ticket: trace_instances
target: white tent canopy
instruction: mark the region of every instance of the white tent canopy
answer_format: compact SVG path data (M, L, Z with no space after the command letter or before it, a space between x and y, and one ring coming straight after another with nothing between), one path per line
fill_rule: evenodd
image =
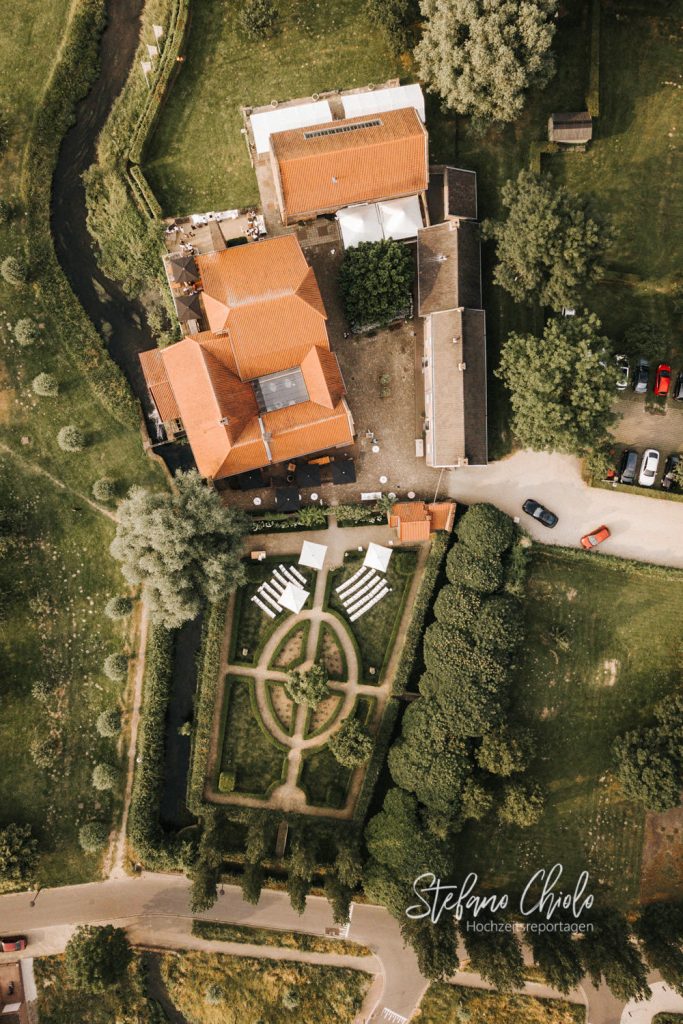
M363 565L366 567L371 568L383 573L387 570L392 553L392 549L370 542Z
M409 238L416 238L418 230L422 228L423 224L419 198L416 195L382 202L377 204L379 216L383 229L384 237L399 240Z
M251 125L257 152L260 155L270 152L270 135L279 132L291 129L332 122L332 114L328 101L321 101L276 108L251 115Z
M308 541L304 541L298 563L316 570L322 570L327 552L327 546Z
M420 202L416 195L390 200L374 204L361 204L341 209L336 215L340 227L344 248L349 248L365 241L374 242L387 238L399 240L417 237L417 233L423 226Z
M346 118L411 107L415 108L423 123L425 122L425 103L420 84L409 84L409 85L366 91L343 96L342 102Z
M299 613L303 607L309 595L308 591L289 583L277 599L278 604L283 608L285 608L295 613Z

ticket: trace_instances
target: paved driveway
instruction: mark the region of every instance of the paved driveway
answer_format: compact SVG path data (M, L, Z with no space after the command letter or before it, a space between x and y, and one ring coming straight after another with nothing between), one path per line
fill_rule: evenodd
M523 451L487 467L467 467L445 472L442 481L442 491L465 503L491 501L512 516L520 516L520 522L537 541L567 546L577 546L582 535L603 523L611 529L612 536L601 548L604 553L683 568L683 503L598 488L589 488L581 479L578 460L570 456ZM559 524L552 530L542 527L521 511L522 502L529 497L536 498L559 516Z

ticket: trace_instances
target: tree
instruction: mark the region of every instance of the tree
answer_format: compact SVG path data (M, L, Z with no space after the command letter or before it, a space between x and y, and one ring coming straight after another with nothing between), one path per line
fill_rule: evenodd
M112 653L106 657L103 663L103 669L104 673L110 680L119 682L126 679L128 672L128 657L120 653Z
M315 707L329 695L327 671L322 664L314 664L307 671L293 670L289 671L284 686L285 691L288 697L297 704L304 704L310 707Z
M566 995L579 984L584 972L577 944L570 934L559 931L536 931L529 929L526 934L527 940L531 946L535 963L542 972L548 984Z
M239 24L242 31L248 38L255 40L263 40L272 36L275 32L279 17L279 12L271 0L243 0L239 13Z
M403 717L401 737L393 744L388 755L388 764L393 779L403 790L414 793L420 803L439 813L454 817L458 814L462 789L471 774L472 768L466 741L452 732L449 719L435 701L423 698L409 705Z
M316 865L316 841L311 833L298 832L295 835L290 847L289 868L290 873L305 879L309 882L313 879Z
M678 806L680 799L680 791L683 784L683 769L680 758L672 757L667 737L656 728L631 731L617 739L613 746L616 775L626 797L642 804L649 810L659 812Z
M342 883L352 889L360 883L363 873L363 861L360 850L360 838L355 834L345 834L339 837L337 844L337 854L334 864L334 869Z
M124 618L131 614L133 607L133 603L131 598L127 596L117 596L110 598L105 607L104 612L110 619L119 620Z
M199 913L211 909L217 900L217 888L219 877L219 868L214 864L208 862L206 858L200 855L188 874L192 881L192 887L190 895L190 908L193 913Z
M59 385L56 378L51 374L46 372L42 372L32 379L32 389L34 393L40 397L57 397L59 393Z
M609 342L601 333L601 322L591 314L569 318L554 318L547 323L541 339L532 335L510 334L503 346L500 364L495 373L509 389L513 415L513 429L521 445L538 450L550 450L581 455L602 442L613 419L614 374L607 362Z
M395 52L402 53L409 48L413 34L410 27L419 19L419 6L416 0L366 0L366 11L371 22L379 29L385 32Z
M55 732L51 732L45 737L36 737L31 743L29 748L31 756L37 766L46 770L53 768L61 756L62 748L62 743L59 734Z
M553 21L557 7L556 0L528 0L522 5L510 0L421 0L420 7L425 20L421 40L415 51L420 78L427 83L429 91L437 93L450 108L461 114L470 115L480 124L495 122L504 123L516 120L523 110L526 91L532 87L540 88L550 80L555 70L551 47L555 27Z
M499 810L499 817L503 822L521 827L529 827L537 823L543 814L544 804L543 797L538 787L526 787L518 783L508 783L505 788L503 802Z
M506 918L481 915L475 919L471 919L466 923L471 926L462 925L460 930L470 961L470 970L478 973L502 993L521 988L524 984L524 966L520 943Z
M27 824L9 823L0 832L0 880L7 882L22 882L32 879L37 864L38 852L37 840L33 837L31 826Z
M75 987L94 993L102 992L122 981L133 958L133 954L123 929L108 925L100 927L92 926L80 926L66 945L64 958L67 975Z
M105 762L100 762L95 767L92 774L92 783L95 789L102 791L114 789L117 784L119 779L119 770L114 766Z
M493 795L480 783L472 777L466 781L461 794L461 814L464 819L481 820L488 814L493 805Z
M501 556L515 541L515 527L511 518L489 502L471 505L462 518L457 529L458 540L480 558L485 559Z
M16 256L10 255L4 259L0 266L0 274L7 283L16 287L26 283L28 279L28 264L22 256Z
M343 767L354 768L366 763L372 754L373 746L372 739L355 718L348 716L337 731L329 738L328 747L336 759Z
M424 646L424 658L427 669L436 676L448 675L453 671L456 675L461 671L468 676L474 671L483 678L497 680L502 683L505 677L504 663L507 659L506 652L494 650L475 643L464 632L453 629L439 622L430 624L425 633Z
M417 957L420 973L431 981L443 981L451 977L458 970L459 964L457 949L457 932L453 915L446 912L435 925L430 919L412 919L404 917L401 927L402 936L412 947Z
M343 883L339 877L335 872L330 872L326 875L325 882L325 894L331 906L335 923L342 926L349 922L351 898L352 900L352 889Z
M433 696L448 718L452 732L459 736L482 736L500 722L507 699L507 687L498 676L490 677L478 674L469 664L460 664L452 667L450 678L441 678L434 672L427 672L420 678L419 691L426 696ZM445 671L449 668L439 663L433 667L439 671Z
M447 575L451 582L465 586L481 593L492 593L501 588L504 580L503 564L497 559L481 559L467 547L457 542L451 549L447 558Z
M527 766L532 746L531 735L526 731L519 731L515 734L506 728L498 728L485 735L476 754L477 761L480 767L494 775L508 776L516 772L524 772Z
M103 849L107 844L109 835L109 831L104 822L98 821L90 821L81 827L78 834L79 844L85 853L96 853Z
M448 863L444 848L431 834L422 828L417 801L413 795L395 787L388 791L385 797L382 810L369 821L365 833L368 851L375 860L386 867L398 882L405 882L411 885L418 876L427 871L444 877Z
M411 882L397 878L390 868L372 858L366 863L363 874L363 889L370 902L384 906L401 924L405 918L406 908L414 902L414 895Z
M363 242L346 250L340 272L339 281L347 320L355 332L375 326L387 326L391 321L408 313L411 305L411 292L414 274L414 265L410 249L405 245L392 239L387 239L377 242Z
M39 336L39 331L35 322L30 318L22 318L15 324L14 332L16 340L20 346L27 347L36 342Z
M683 995L683 902L663 902L650 904L643 908L635 925L635 932L640 942L647 961L651 969L660 971L663 980Z
M66 452L79 452L83 450L85 446L85 437L82 431L77 427L73 425L68 425L63 427L58 431L57 438L57 443L60 449Z
M272 827L268 815L264 814L250 819L247 830L245 849L245 856L248 862L260 863L267 854L272 840Z
M152 493L142 488L132 488L127 498L119 505L117 532L110 549L112 556L122 563L122 572L128 583L134 586L142 584L143 592L155 618L171 630L196 617L204 601L215 601L244 581L244 570L241 561L241 542L246 529L245 517L240 513L223 505L218 494L204 485L198 473L176 474L174 493Z
M254 905L258 904L263 886L263 871L260 863L246 862L241 879L241 887L244 900Z
M108 738L116 736L121 732L121 711L117 708L110 708L112 709L103 710L97 718L96 727L100 736Z
M614 995L625 1001L648 998L651 994L647 981L646 969L639 951L631 940L630 931L626 918L617 910L592 908L591 913L592 931L583 934L578 945L584 968L597 988L601 985L602 976Z
M100 478L93 483L92 492L96 500L103 502L113 501L116 496L116 487L115 482L108 478Z
M299 914L303 914L306 908L306 898L310 889L311 885L310 881L300 876L290 872L287 878L287 891L290 897L290 903L293 909Z
M486 220L482 226L483 238L495 239L497 259L493 280L520 302L533 300L558 312L565 306L575 306L588 284L596 279L601 258L612 240L612 234L607 225L593 219L589 214L586 202L549 178L538 175L528 170L521 170L516 180L507 180L501 190L501 202L508 212L503 220Z

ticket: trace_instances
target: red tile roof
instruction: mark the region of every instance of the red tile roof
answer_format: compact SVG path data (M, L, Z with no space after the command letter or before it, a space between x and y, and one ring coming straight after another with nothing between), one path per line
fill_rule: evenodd
M153 401L162 422L167 422L178 419L181 415L163 362L161 350L153 349L139 354L142 371Z
M275 133L271 137L271 149L281 183L285 221L289 223L299 217L337 209L357 202L370 202L413 194L426 190L428 183L427 133L415 109L411 107Z
M421 501L414 501L406 503L398 503L393 506L389 518L389 526L397 529L400 541L420 541L428 539L431 533L440 530L452 530L456 507L455 503L449 502L427 504Z

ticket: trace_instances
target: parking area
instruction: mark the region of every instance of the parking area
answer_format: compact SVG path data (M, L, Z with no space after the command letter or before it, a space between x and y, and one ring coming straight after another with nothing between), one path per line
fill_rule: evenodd
M628 449L636 451L640 457L646 449L651 448L661 453L654 487L660 488L666 460L670 455L683 453L683 401L675 401L671 398L656 398L651 391L646 395L638 395L630 389L621 394L617 400L616 410L620 417L611 430L616 440L615 451L617 467L623 450Z

